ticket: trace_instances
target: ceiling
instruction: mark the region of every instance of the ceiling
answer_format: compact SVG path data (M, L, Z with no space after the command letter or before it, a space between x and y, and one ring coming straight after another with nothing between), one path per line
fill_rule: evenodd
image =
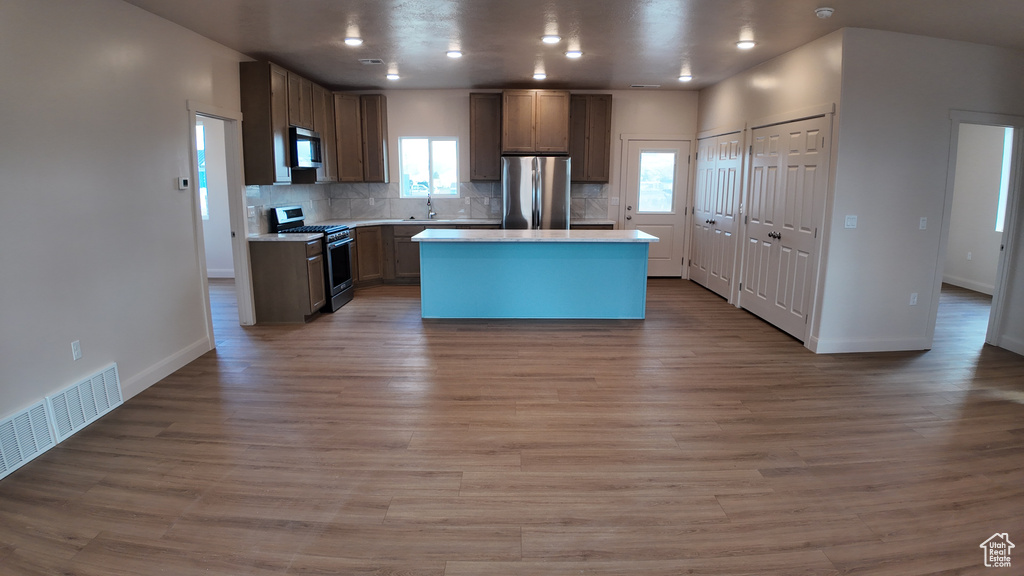
M626 89L635 84L659 86L663 89L700 89L843 27L862 27L960 40L1024 50L1024 0L165 0L124 0L256 59L268 59L332 89L410 89L534 87L588 89ZM751 51L737 50L736 41L749 38L758 43ZM541 36L552 32L563 37L557 45L542 44ZM836 9L831 18L818 19L814 9L825 6ZM365 42L356 48L343 44L346 36L360 36ZM572 61L563 54L570 49L582 50L584 56ZM460 49L465 55L458 60L445 57L449 49ZM364 65L359 59L381 59L384 64ZM531 78L536 71L548 74L543 82ZM679 82L680 74L692 74L693 82ZM386 80L387 72L399 73L399 80Z

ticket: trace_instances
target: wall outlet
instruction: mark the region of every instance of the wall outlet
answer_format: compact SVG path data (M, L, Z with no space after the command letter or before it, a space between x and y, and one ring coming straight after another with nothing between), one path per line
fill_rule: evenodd
M255 206L248 206L247 208L247 212L248 218L255 218L257 214Z
M615 196L610 196L609 201L611 206L618 206L619 204L619 197Z
M471 201L470 197L465 197L464 202L467 206L468 205L472 202Z
M845 220L845 228L849 229L853 229L857 228L857 215L846 215Z
M921 217L920 220L919 225L919 229L922 230L926 230L927 228L927 218L925 217Z
M189 189L190 185L189 178L185 177L179 177L177 180L177 185L179 190L185 190Z
M918 293L911 293L910 298L910 305L914 307L917 303L918 297Z
M483 203L486 207L487 206L490 204L490 197L485 196L483 199Z
M72 350L73 360L77 361L77 360L81 359L82 355L81 345L79 340L76 340L71 343Z
M369 197L368 199L368 203L371 207L372 206L375 204L375 198L373 197Z

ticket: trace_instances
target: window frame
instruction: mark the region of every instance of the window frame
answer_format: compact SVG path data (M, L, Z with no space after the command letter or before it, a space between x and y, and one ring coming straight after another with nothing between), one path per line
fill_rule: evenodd
M416 199L425 198L429 195L433 197L460 198L459 181L459 136L403 136L398 138L399 160L400 198ZM405 142L412 140L425 140L427 144L427 168L429 176L427 182L427 188L425 192L417 191L413 194L411 181L406 182L403 149ZM455 188L453 192L445 191L438 192L435 188L434 169L434 142L453 142L455 149L454 156Z

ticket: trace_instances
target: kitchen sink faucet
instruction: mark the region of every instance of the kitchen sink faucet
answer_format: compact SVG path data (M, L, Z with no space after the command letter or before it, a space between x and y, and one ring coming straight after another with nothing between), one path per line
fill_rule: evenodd
M434 216L436 216L436 212L433 211L429 192L428 191L426 204L427 210L427 219L433 219Z

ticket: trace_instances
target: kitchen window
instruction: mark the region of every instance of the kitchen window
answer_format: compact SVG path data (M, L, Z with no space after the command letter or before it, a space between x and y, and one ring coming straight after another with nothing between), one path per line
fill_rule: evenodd
M458 150L457 137L400 137L399 142L399 156L401 187L400 195L404 198L413 198L431 196L458 196Z

